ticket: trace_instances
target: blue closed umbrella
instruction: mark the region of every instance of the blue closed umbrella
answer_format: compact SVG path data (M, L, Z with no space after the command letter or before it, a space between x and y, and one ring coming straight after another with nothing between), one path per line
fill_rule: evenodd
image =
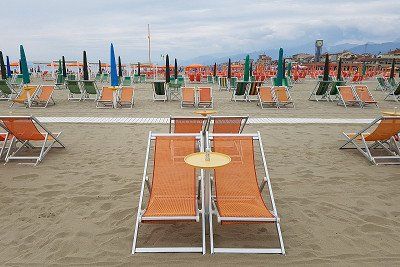
M10 77L12 76L11 71L10 61L8 56L6 56L6 64L7 72L7 76Z
M111 42L110 55L110 66L111 86L118 86L119 84L117 72L117 68L115 58L114 48L112 43Z

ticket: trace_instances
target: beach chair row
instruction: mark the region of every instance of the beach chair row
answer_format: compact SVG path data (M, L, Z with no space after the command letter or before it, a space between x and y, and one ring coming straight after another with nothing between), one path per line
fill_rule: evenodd
M243 130L248 120L248 116L220 116L198 117L175 116L171 116L169 122L169 133L195 133L204 132L208 131L214 133L242 133Z
M196 107L209 108L213 108L214 105L213 100L212 88L210 87L182 87L181 90L181 108L188 107Z
M284 86L262 86L257 89L258 104L262 109L266 107L274 107L278 108L290 106L295 107L295 105L290 94L289 90Z
M207 225L209 230L209 245L211 253L268 253L285 254L279 218L273 195L271 182L260 134L216 133L181 133L159 134L150 132L148 136L145 162L133 240L132 253L178 252L199 253L205 254L207 250L206 233ZM278 245L272 248L262 246L258 248L230 247L217 247L215 240L221 238L214 226L217 222L223 227L228 227L232 224L247 224L251 226L257 224L264 224L275 228ZM151 225L158 224L158 228L173 223L186 224L186 227L197 227L201 233L198 237L198 243L191 246L141 246L139 241L145 238L140 234L143 224ZM205 152L210 150L228 155L232 159L228 166L222 167L208 173L202 170L197 170L184 162L184 156L197 152ZM254 155L259 155L263 174L258 176L256 170L257 165ZM181 245L185 240L176 240ZM174 243L173 239L168 241Z
M348 85L344 86L337 86L338 94L339 98L337 103L338 105L342 105L347 108L348 105L357 106L363 108L369 105L374 105L378 108L378 103L377 103L368 89L369 88L365 85Z
M25 106L27 108L45 108L49 105L55 105L55 102L52 96L54 92L55 86L51 85L24 85L18 93L11 87L6 86L0 90L3 94L0 99L12 101L10 107L12 107L16 104ZM1 84L4 79L0 83Z

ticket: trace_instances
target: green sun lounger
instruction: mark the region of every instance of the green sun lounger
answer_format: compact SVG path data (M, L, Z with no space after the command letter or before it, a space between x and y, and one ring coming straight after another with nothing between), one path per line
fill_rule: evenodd
M240 81L239 80L236 84L236 87L234 91L233 92L231 100L236 102L237 101L246 101L246 93L248 82Z
M12 86L9 81L0 79L0 100L11 100L13 96L17 94L13 87Z
M66 87L69 91L68 96L68 100L77 100L79 101L83 99L84 98L84 94L83 94L80 86L78 81L72 80L66 80L65 85ZM77 95L79 96L76 96Z

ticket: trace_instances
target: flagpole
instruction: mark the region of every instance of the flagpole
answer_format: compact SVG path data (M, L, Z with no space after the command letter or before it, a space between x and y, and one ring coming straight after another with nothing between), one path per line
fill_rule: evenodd
M151 63L151 42L150 31L150 27L148 23L148 58L150 65Z

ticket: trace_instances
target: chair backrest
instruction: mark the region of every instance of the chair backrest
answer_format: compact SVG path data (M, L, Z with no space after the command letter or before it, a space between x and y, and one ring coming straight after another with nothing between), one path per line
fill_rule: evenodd
M351 86L339 86L338 89L344 101L356 101L356 98L352 89Z
M19 140L23 141L26 140L35 141L44 140L45 138L41 132L38 129L34 123L31 117L0 117L0 119L8 131Z
M112 88L108 87L103 87L100 98L100 100L107 101L113 101L113 100L114 94L113 96L114 90Z
M394 95L400 95L400 81L397 85L397 86L394 92Z
M76 80L76 75L74 74L68 74L67 76L67 80L71 80L72 81Z
M213 133L241 133L247 121L248 117L246 116L212 116L211 119L213 122Z
M366 142L367 141L384 141L389 139L400 132L400 116L398 117L382 117L381 121L380 122L373 132L369 135L365 137Z
M237 77L231 77L230 80L230 86L232 87L236 87L237 83L237 79L238 81Z
M170 120L170 133L198 133L204 130L207 125L208 119L209 118L201 117L171 117ZM174 129L172 132L172 124L174 124Z
M86 92L86 93L91 94L97 94L97 87L95 83L95 81L83 80L82 83L83 87Z
M78 81L72 80L66 80L66 86L71 93L76 94L80 94L81 92Z
M33 85L25 85L22 89L21 93L20 93L16 99L20 101L23 101L28 99L28 95L29 93L29 97L33 97L38 87L39 86Z
M165 89L165 82L159 82L157 81L153 83L154 85L155 94L158 95L164 95L166 94Z
M38 96L38 99L41 101L48 101L52 95L55 87L52 85L44 85L40 87L41 92L40 93Z
M286 102L290 100L288 95L287 90L285 86L273 86L274 92L279 103L280 102Z
M358 98L364 102L373 102L374 100L368 89L369 88L365 85L355 85L355 88Z
M386 80L382 77L377 77L377 80L380 85L384 87L386 86Z
M56 83L59 84L64 84L65 80L65 77L61 74L59 74L57 75L57 79Z
M4 80L0 79L0 91L7 95L12 94L12 91L10 86L7 80Z
M324 81L320 80L319 82L318 80L318 87L315 93L317 95L322 95L326 94L329 88L332 83L332 81Z
M21 85L23 82L23 76L22 74L18 74L18 76L17 74L14 80L14 84Z
M262 102L274 102L274 99L272 91L272 87L268 86L262 86L258 89L261 101Z
M134 88L132 87L122 87L121 96L121 102L131 102L133 98L134 92Z
M236 84L236 86L235 95L240 96L245 95L246 89L248 82L240 81L239 80Z
M122 85L123 86L130 86L132 83L131 77L130 76L126 76L123 78Z
M218 82L219 80L219 85L222 87L226 87L227 85L227 77L219 77Z
M198 88L199 92L199 101L202 102L210 102L212 101L211 90L212 90L211 87L200 87Z
M259 88L262 84L263 83L258 81L255 81L251 82L251 83L249 91L249 95L257 95L258 93L258 86Z
M347 83L344 81L333 81L331 84L331 89L329 93L331 95L336 95L338 94L338 90L337 87L339 86L343 86Z
M180 90L182 90L182 101L185 102L195 102L195 88L191 87L184 87Z

